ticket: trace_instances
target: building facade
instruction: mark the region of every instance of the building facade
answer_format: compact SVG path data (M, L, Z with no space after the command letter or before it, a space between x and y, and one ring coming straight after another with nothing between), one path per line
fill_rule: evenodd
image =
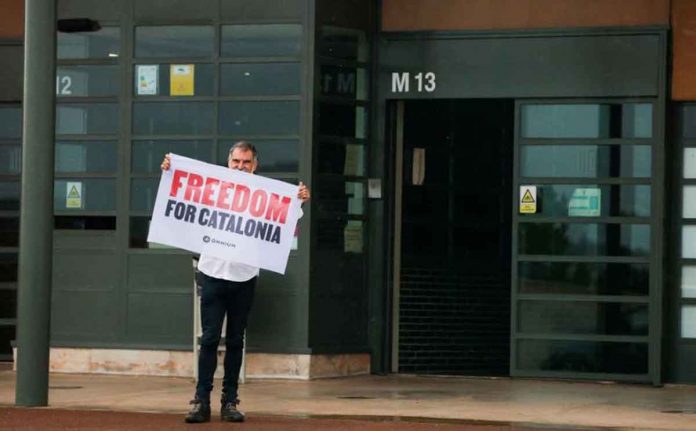
M99 22L99 30L57 32L53 293L51 331L53 370L190 374L193 324L191 255L145 241L163 153L171 152L213 163L224 163L229 145L242 138L258 144L261 175L312 186L313 198L303 217L285 277L262 273L248 330L248 374L305 378L368 372L607 379L653 383L696 382L696 104L696 55L692 53L696 6L688 0L492 0L488 2L404 0L268 0L249 2L230 0L58 0L58 19L87 18ZM1 354L10 359L15 323L20 185L23 11L21 0L5 3L0 25L0 310Z

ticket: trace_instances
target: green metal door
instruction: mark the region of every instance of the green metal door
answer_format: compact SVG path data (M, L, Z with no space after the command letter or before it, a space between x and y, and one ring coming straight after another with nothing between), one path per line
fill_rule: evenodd
M662 109L657 99L593 100L517 100L516 107L513 208L511 376L558 377L660 382L660 367L662 227L663 136L658 114Z

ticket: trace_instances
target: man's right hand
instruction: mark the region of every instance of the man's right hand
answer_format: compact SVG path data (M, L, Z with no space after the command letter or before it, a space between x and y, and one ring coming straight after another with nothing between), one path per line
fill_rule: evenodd
M165 171L170 169L170 155L169 153L165 155L164 159L161 164L161 169Z

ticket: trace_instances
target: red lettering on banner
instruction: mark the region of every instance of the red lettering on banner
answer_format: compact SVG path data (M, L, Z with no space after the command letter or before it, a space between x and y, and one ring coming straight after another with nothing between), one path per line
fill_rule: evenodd
M255 217L259 217L263 215L265 211L266 207L267 200L267 193L263 190L258 189L254 192L251 197L251 201L249 209L250 214Z
M212 197L216 190L217 186L221 181L215 178L209 177L205 181L205 185L201 202L202 204L214 207L215 203Z
M175 170L174 173L170 191L170 197L176 197L178 191L182 186L183 184L181 180L187 176L188 176L188 172L180 170Z
M243 212L247 210L249 200L250 190L247 186L241 185L237 185L235 188L235 192L232 203L231 208L234 211L239 212Z
M234 188L234 184L226 181L221 181L216 204L217 207L223 209L230 209L230 202L227 200L229 196L228 191L233 188Z
M199 203L201 198L201 187L204 181L202 176L195 174L190 174L188 178L187 184L184 196L185 200L191 201Z
M290 197L283 197L282 200L278 194L272 193L266 214L266 220L271 220L280 222L281 224L285 224L286 219L291 199Z

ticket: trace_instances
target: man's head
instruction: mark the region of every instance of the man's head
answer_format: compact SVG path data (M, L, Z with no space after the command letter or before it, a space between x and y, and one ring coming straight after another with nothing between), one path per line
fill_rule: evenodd
M239 141L233 145L230 149L228 157L228 168L239 170L252 174L254 173L258 165L256 148L250 143L246 141Z

